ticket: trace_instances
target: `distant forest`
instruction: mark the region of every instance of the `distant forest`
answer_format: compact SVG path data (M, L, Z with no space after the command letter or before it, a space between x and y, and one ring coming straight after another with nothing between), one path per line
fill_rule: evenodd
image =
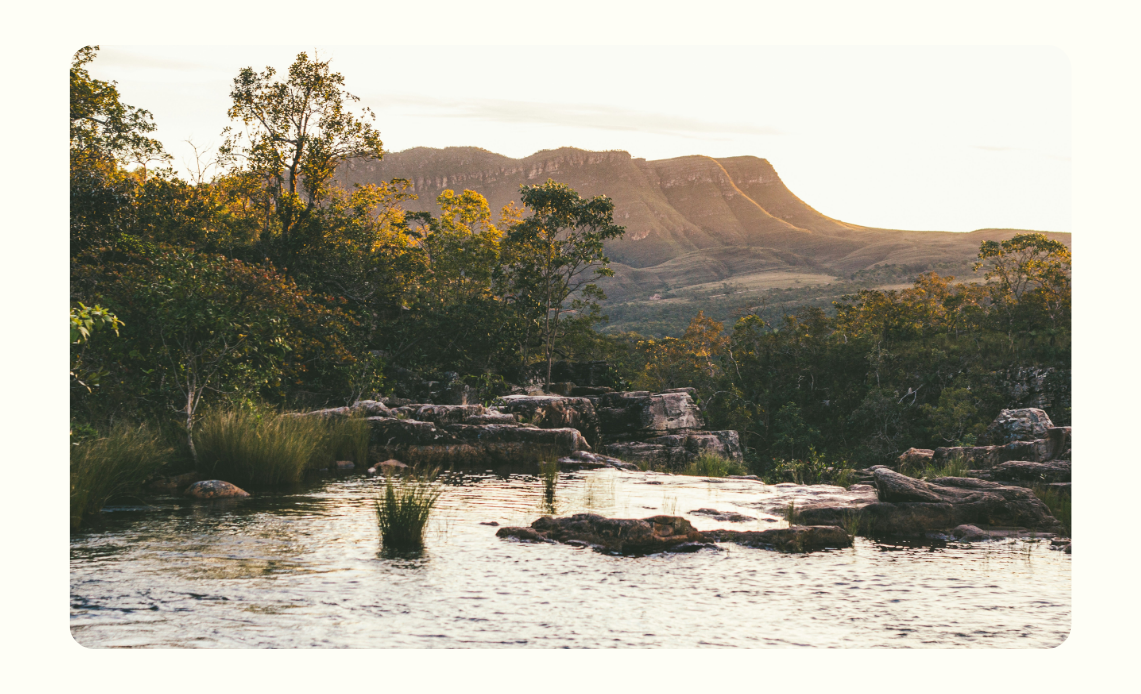
M174 175L149 111L122 103L114 83L93 79L87 69L99 50L88 46L75 54L70 73L70 207L71 430L73 443L96 438L122 423L152 427L183 452L192 444L196 421L217 410L296 410L396 394L409 374L430 381L457 376L489 401L516 383L549 383L555 362L606 360L614 388L653 390L693 386L710 428L740 430L750 466L759 471L793 458L881 462L909 447L971 443L1010 398L1005 383L1014 369L1052 370L1068 381L1070 358L1070 251L1064 244L1033 232L982 244L973 267L883 267L856 273L833 284L737 295L733 287L606 306L598 283L610 274L604 244L623 235L607 196L584 197L557 180L522 188L520 204L493 210L478 192L445 190L436 199L434 212L407 212L400 203L415 196L404 179L343 189L337 182L338 166L386 154L372 118L328 64L301 53L286 73L236 69L223 144L216 152L203 152L189 179ZM1057 423L1069 423L1069 410L1049 412ZM955 284L950 274L980 281ZM874 288L906 281L907 289Z

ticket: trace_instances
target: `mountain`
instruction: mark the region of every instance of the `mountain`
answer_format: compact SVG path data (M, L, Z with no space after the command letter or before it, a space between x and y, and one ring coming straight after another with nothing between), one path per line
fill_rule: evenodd
M1009 238L1021 230L985 229L967 233L878 229L846 223L823 215L788 190L769 161L751 155L718 159L699 155L648 161L621 151L594 152L571 148L541 151L519 160L473 147L453 147L444 149L418 148L388 154L380 161L350 161L338 171L339 183L347 186L408 178L420 199L406 203L407 210L435 210L435 199L444 189L474 189L485 196L494 212L510 201L519 202L519 188L552 179L568 185L585 197L604 194L615 202L615 221L627 228L625 236L606 245L616 276L603 284L612 301L714 282L769 279L779 283L781 277L812 275L833 278L884 265L931 266L963 263L974 257L982 240ZM1047 235L1070 245L1070 233L1051 233Z

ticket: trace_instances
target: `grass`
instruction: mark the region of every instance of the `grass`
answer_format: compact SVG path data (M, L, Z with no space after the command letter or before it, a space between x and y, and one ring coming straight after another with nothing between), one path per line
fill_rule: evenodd
M1072 532L1071 525L1071 497L1055 488L1044 485L1034 485L1032 490L1036 497L1046 505L1050 512L1062 525L1065 536L1070 537Z
M195 433L199 473L209 478L217 478L242 487L274 487L295 484L301 480L308 469L325 464L329 455L330 423L320 418L287 416L275 413L257 413L246 410L216 411L205 416ZM349 442L347 427L334 438L336 445L354 449L356 445Z
M845 515L841 523L841 527L853 538L859 535L868 535L872 529L870 519L865 516L862 510L855 510Z
M938 465L928 465L921 467L904 466L899 469L901 473L918 479L932 479L940 477L965 477L971 468L962 456L955 456Z
M327 429L323 446L327 463L343 460L352 461L357 468L366 468L368 464L370 433L370 425L365 419L357 417L344 417L327 420L326 425Z
M388 550L417 550L423 547L424 531L431 514L442 492L442 487L435 481L438 474L438 468L421 473L414 471L401 478L387 477L383 498L378 498L375 503L379 530L384 548Z
M695 460L691 461L681 473L685 475L709 477L725 477L729 475L742 475L747 474L746 468L741 464L711 453L706 452L699 455Z
M559 464L556 457L550 456L541 459L539 464L540 474L543 482L544 490L544 496L547 504L553 504L557 485L559 477Z
M143 426L116 425L105 437L86 440L71 447L70 462L70 521L72 529L77 529L93 514L98 513L112 496L134 492L146 478L158 470L172 456L173 450L163 442L160 435Z
M842 487L846 489L853 484L855 470L851 468L842 468L832 474L832 484Z
M796 525L799 521L799 514L796 508L795 502L790 502L786 508L783 514L790 527Z

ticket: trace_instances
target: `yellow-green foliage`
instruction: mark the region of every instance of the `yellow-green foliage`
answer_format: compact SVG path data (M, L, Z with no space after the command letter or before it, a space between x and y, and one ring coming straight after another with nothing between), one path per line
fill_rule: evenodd
M172 450L162 442L160 436L146 427L117 425L104 437L82 442L71 447L70 464L70 520L72 529L78 528L90 515L99 511L110 497L135 491L144 480L158 469L171 456Z
M359 468L367 467L370 432L370 425L365 419L357 417L337 418L328 420L326 436L323 446L325 455L325 461L329 463L342 460L352 461Z
M308 468L321 465L328 455L325 448L328 439L329 423L320 418L291 416L273 413L260 413L239 410L214 412L204 417L194 436L198 454L200 474L230 482L239 486L266 487L289 485L299 482Z
M1072 531L1071 524L1071 498L1069 494L1047 485L1035 485L1032 489L1037 498L1045 504L1051 513L1062 525L1065 536L1071 536Z
M385 549L406 550L422 548L425 527L443 489L435 480L438 474L438 468L423 473L413 472L402 478L387 477L384 495L375 501L378 525Z

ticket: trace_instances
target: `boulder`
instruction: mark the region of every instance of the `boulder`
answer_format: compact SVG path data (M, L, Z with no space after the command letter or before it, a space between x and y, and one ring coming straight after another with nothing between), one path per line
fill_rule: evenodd
M249 493L230 483L218 480L207 480L193 483L185 490L184 494L193 498L206 500L213 499L249 497Z
M997 466L990 471L991 479L1004 481L1049 482L1071 482L1071 461L1056 460L1042 463L1029 461L1008 461Z
M652 394L647 391L635 391L607 393L597 397L596 410L603 439L608 442L644 440L655 436L704 429L704 421L688 389L678 390Z
M347 407L330 408L301 413L295 413L294 416L318 417L328 418L393 416L389 407L384 402L375 400L360 400Z
M694 529L688 520L681 517L660 515L644 519L610 519L594 514L576 514L568 517L556 518L545 516L533 522L529 528L505 527L499 529L495 536L503 538L509 537L529 541L581 542L607 552L622 554L646 554L667 551L684 543L704 542L703 535Z
M499 412L514 415L519 421L531 423L541 428L577 428L591 444L596 445L600 442L599 420L592 400L582 397L570 397L554 395L531 396L525 395L510 395L497 399L496 408Z
M1070 455L1072 435L1072 428L1068 426L1063 427L1051 427L1047 429L1047 438L1049 442L1049 448L1048 459L1070 459Z
M990 533L981 529L976 526L967 524L963 524L956 527L951 531L951 535L956 539L963 542L975 542L990 539Z
M1003 409L984 432L980 439L980 443L992 445L1003 445L1017 441L1032 441L1047 438L1047 430L1054 426L1045 411L1037 408L1024 408L1020 409Z
M395 472L409 468L409 466L395 459L388 459L375 465L367 470L368 475L373 476Z

